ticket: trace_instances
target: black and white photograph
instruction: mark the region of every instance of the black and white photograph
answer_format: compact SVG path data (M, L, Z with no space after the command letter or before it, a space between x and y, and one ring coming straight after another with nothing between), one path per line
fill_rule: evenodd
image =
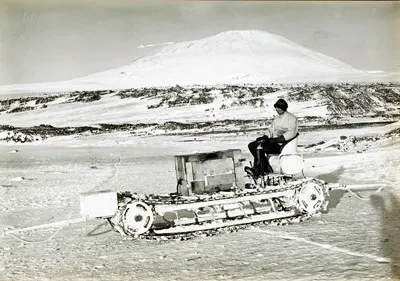
M230 1L26 0L0 0L0 281L88 281L285 280L400 280L400 3L396 1Z

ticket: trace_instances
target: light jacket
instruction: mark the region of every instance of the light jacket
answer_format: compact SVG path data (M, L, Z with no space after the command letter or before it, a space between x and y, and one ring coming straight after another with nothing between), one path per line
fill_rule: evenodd
M269 129L268 128L269 137L273 137L275 138L280 136L283 135L286 141L295 137L298 132L298 122L297 117L290 113L286 111L281 115L277 115L279 116L275 117Z

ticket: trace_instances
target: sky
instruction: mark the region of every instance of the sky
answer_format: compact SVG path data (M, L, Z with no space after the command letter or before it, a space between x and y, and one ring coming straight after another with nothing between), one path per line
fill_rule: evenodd
M57 81L62 81L125 65L143 56L152 54L168 43L174 43L205 38L224 31L256 29L280 35L296 43L344 62L356 68L364 70L381 70L391 72L400 72L400 2L335 2L313 1L306 2L236 1L178 1L78 0L63 1L59 0L0 0L0 85Z

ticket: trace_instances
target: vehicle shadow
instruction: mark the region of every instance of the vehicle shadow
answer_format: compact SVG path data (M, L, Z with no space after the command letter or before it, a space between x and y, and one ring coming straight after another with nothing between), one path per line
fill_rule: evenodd
M340 175L341 176L344 172L345 170L342 165L341 167L329 173L317 175L316 178L317 178L326 182L327 183L335 183L339 182ZM325 211L322 211L322 213L327 213L329 209L334 208L338 205L341 199L346 192L345 190L331 190L329 193L329 202L327 207Z
M392 192L387 200L380 195L372 195L370 198L372 205L380 212L381 216L381 248L385 256L391 259L391 271L393 280L400 280L400 201Z

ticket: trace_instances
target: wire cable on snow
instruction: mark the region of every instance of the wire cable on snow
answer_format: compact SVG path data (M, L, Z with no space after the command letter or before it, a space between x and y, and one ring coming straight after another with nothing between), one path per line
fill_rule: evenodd
M85 221L88 219L84 218L77 218L79 219L68 220L40 225L33 226L21 229L9 230L5 230L3 234L4 238L6 236L10 236L20 241L27 243L41 243L46 242L53 238L57 235L59 231L67 225L74 223ZM34 241L25 239L18 236L13 233L16 233L26 231L35 230L52 227L54 227L55 226L60 226L51 236L45 239L41 240Z
M24 239L12 233L8 233L4 235L8 235L12 237L13 237L18 240L29 244L34 244L43 243L48 241L55 237L59 232L63 228L66 226L62 226L58 228L51 236L47 238L42 240L38 240L36 241Z
M101 232L95 232L104 226L110 225L109 224L109 222L107 221L103 223L98 225L94 228L88 233L86 235L90 237L95 236L101 235L109 232L113 231L113 229L109 229Z
M118 165L122 162L121 157L118 153L118 160L114 165L115 168L113 172L110 176L97 186L96 185L94 189L97 189L105 185L105 184L109 182L118 175L119 169Z
M70 224L88 220L85 218L80 218L73 220L69 220L47 224L34 226L23 229L8 231L4 231L4 236L10 236L16 239L26 243L41 243L46 242L50 240L56 236L66 225L70 225ZM21 238L13 233L11 232L20 232L24 231L44 228L53 226L58 225L60 225L61 223L61 225L52 235L47 238L43 240L33 241ZM121 158L119 154L118 156L118 162L114 163L115 170L114 171L112 175L106 179L103 183L96 187L97 188L101 187L107 183L115 177L116 177L119 171L118 164L122 163L121 162ZM102 226L103 224L88 233L93 235L91 236L95 236L92 233ZM101 234L105 233L104 231L103 233L99 233Z
M338 247L328 244L315 242L313 241L298 237L284 233L274 232L276 231L262 230L261 229L256 232L260 232L264 233L287 240L291 240L299 242L301 242L319 247L325 249L337 252L344 253L348 255L368 258L380 263L390 263L392 262L390 258L386 258L373 255L369 254L351 251L350 250Z
M346 191L347 191L352 195L358 199L364 201L369 201L369 198L365 198L358 195L349 188L348 187L344 187Z
M365 198L360 196L353 191L352 189L358 189L364 187L368 187L368 186L372 187L381 186L373 193L377 193L381 192L385 185L376 184L372 184L368 185L369 184L362 184L358 185L351 185L349 186L343 185L339 188L348 191L349 193L358 199L364 201L368 201L369 199L370 198Z

